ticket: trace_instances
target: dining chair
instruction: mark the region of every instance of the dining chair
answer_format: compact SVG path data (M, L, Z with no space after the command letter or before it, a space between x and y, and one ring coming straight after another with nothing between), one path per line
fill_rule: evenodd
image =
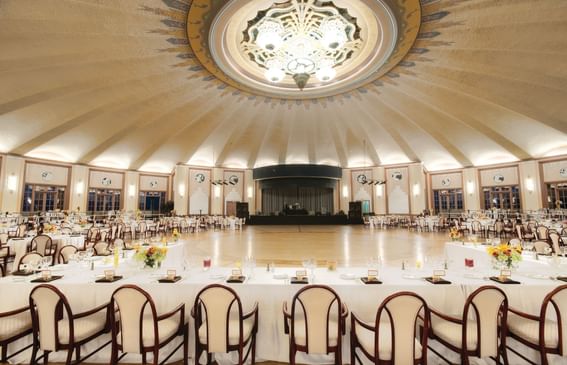
M73 245L68 245L64 246L59 250L58 263L64 264L68 264L70 257L78 252L78 248Z
M0 346L2 350L0 357L0 363L7 363L9 359L19 354L33 346L31 344L24 347L9 355L8 352L8 346L18 340L32 333L32 322L29 307L26 307L6 312L0 314Z
M42 234L34 237L31 241L31 250L36 252L40 254L45 257L50 256L53 264L55 260L55 249L53 246L53 242L50 236Z
M109 249L109 244L106 242L100 241L102 242L97 242L93 247L94 255L97 256L109 256L111 253Z
M19 260L14 266L14 271L21 270L21 265L26 264L37 264L43 259L42 255L36 252L29 252L22 256Z
M327 286L321 285L309 285L304 287L295 294L291 303L291 311L288 310L287 302L283 303L284 325L284 332L289 335L290 351L289 349L290 364L294 365L297 350L309 354L328 354L333 353L335 358L335 364L342 364L342 338L345 334L346 328L346 318L348 314L348 309L334 290Z
M534 250L539 254L547 254L546 250L551 249L551 247L547 241L539 240L538 240L534 242Z
M403 291L387 297L378 308L374 323L368 323L361 320L353 312L351 316L351 359L350 364L355 365L357 361L362 364L363 362L357 353L357 349L374 364L394 365L427 364L427 337L429 329L429 310L426 301L415 293ZM421 320L421 331L416 339L416 330Z
M90 310L80 313L73 313L70 304L64 294L55 286L47 284L42 284L35 287L29 295L29 306L31 313L33 333L33 346L31 364L34 365L43 358L44 364L48 363L50 353L63 350L67 351L66 365L71 365L74 352L75 354L75 364L80 363L109 345L109 340L86 356L81 359L81 346L105 334L110 332L110 307L108 303L99 306ZM37 356L39 351L43 352L42 356Z
M549 230L546 226L540 225L536 227L536 235L538 240L547 240L548 238L548 234Z
M561 246L563 246L563 242L560 234L556 231L550 231L548 234L548 239L551 244L554 253L560 255L562 254L562 251Z
M202 354L206 353L207 364L211 364L213 353L225 353L237 351L238 355L238 364L243 365L250 355L252 365L255 365L256 336L258 328L258 306L256 302L251 312L244 314L241 301L235 290L219 284L213 284L205 287L197 294L191 314L195 322L195 364L199 364ZM248 350L244 353L245 348L248 344Z
M87 232L86 240L85 244L86 246L90 245L94 245L98 240L100 231L99 228L93 227L91 227Z
M185 313L185 303L181 304L171 311L158 315L157 309L151 295L136 285L123 285L114 291L111 298L110 307L114 309L111 314L112 332L112 350L110 364L115 365L128 353L141 354L143 363L146 364L146 355L153 353L153 365L166 363L173 354L183 347L183 364L188 365L188 353L189 325ZM159 361L160 350L181 335L182 340L161 363Z
M492 357L498 364L502 356L504 364L508 364L506 349L506 323L508 307L508 299L502 290L494 286L482 286L469 295L465 302L462 317L451 316L431 308L430 313L430 338L437 341L449 349L460 354L461 364L468 365L470 356L483 357ZM437 351L430 347L433 352L446 361L449 361Z
M7 274L9 261L15 259L15 253L11 252L10 247L7 243L8 239L8 234L0 234L0 265L1 275L4 276Z
M508 308L508 335L523 344L539 352L541 360L540 364L545 365L549 363L547 357L548 354L556 354L563 357L567 354L567 341L562 341L567 319L567 285L562 285L550 292L544 299L541 306L539 316L525 313L513 308ZM511 348L507 347L513 352L531 364L537 364Z

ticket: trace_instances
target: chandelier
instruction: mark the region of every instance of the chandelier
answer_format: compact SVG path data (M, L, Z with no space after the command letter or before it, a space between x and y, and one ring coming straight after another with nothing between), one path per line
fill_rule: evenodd
M265 78L272 83L280 83L287 77L291 77L299 89L303 90L313 74L322 84L332 81L337 73L336 67L342 65L352 57L361 47L360 29L356 23L356 18L349 15L346 9L339 8L329 1L311 0L289 0L284 2L273 4L270 8L258 12L257 17L248 22L248 26L244 33L244 38L241 46L244 53L256 64L263 69Z

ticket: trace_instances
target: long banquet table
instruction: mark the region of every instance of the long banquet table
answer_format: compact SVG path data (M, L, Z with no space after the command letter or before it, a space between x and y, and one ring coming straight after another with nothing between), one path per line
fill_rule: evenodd
M340 268L336 271L319 268L315 269L315 283L326 284L332 287L348 306L350 311L367 321L373 321L379 304L389 295L399 291L412 291L424 297L429 305L450 314L460 314L466 297L480 286L493 284L501 287L506 293L512 306L534 314L538 312L542 299L548 293L563 282L522 277L520 285L499 285L480 276L473 276L452 264L445 278L453 282L449 285L432 285L421 278L431 274L434 263L428 262L432 266L420 270L414 269L403 270L399 267L383 267L379 275L384 284L366 286L357 278L365 275L367 268ZM174 284L160 284L157 280L168 267L162 267L162 272L141 270L139 265L129 260L122 261L116 273L124 275L124 279L111 284L98 284L93 281L112 265L108 258L97 261L94 271L87 269L88 265L75 263L68 265L58 265L53 268L55 274L63 274L63 278L52 283L67 296L74 311L81 311L108 302L113 291L123 284L135 284L141 286L152 295L160 312L172 309L180 303L185 303L187 317L199 290L210 283L223 283L231 268L215 268L204 272L199 266L184 270L178 267L182 280ZM285 334L281 310L283 301L289 301L301 286L289 284L286 279L276 279L275 274L293 275L298 268L276 268L275 273L256 266L250 278L250 269L243 269L248 278L244 284L229 284L241 297L245 311L251 309L255 301L259 302L259 330L257 340L257 359L288 362L288 340ZM5 277L0 280L0 312L6 311L27 305L29 293L36 284L30 283L30 277ZM330 358L326 356L310 356L298 355L297 361L305 363L330 363ZM89 362L107 363L110 356L110 347L92 357ZM343 343L344 361L349 362L349 341L348 328ZM25 363L29 362L30 353L26 352L13 360ZM124 362L135 363L141 359L134 355L128 355ZM190 320L190 343L194 344L194 325ZM514 355L510 354L511 364L522 364ZM63 360L64 353L49 357L56 361ZM565 359L554 357L555 364L566 364ZM103 340L88 345L85 354ZM235 359L223 355L220 362L228 362ZM533 352L522 350L529 356L534 356ZM453 361L458 363L458 357L452 356ZM192 357L194 349L192 344L190 352ZM431 352L429 358L437 360ZM179 353L172 360L179 359Z

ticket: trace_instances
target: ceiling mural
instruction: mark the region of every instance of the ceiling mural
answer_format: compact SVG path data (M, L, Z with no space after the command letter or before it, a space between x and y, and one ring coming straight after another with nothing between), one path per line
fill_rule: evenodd
M567 38L560 30L567 27L567 2L560 0L475 1L455 0L333 0L337 8L347 8L350 17L355 19L369 48L361 48L361 57L383 54L376 64L361 62L359 75L355 63L336 66L338 85L314 84L314 90L274 92L265 85L246 83L231 71L245 66L238 62L229 70L217 51L216 32L209 33L212 26L235 36L226 38L232 48L242 36L230 31L245 28L252 15L273 5L273 0L130 0L61 0L55 1L1 0L0 15L0 153L113 168L170 173L179 162L203 167L248 168L278 164L314 163L354 168L421 162L429 172L502 163L567 154ZM369 41L381 34L392 41L391 48ZM378 16L391 14L390 20Z

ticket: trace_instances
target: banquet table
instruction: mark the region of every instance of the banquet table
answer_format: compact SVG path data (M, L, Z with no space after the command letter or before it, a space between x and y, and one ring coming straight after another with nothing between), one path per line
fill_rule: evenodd
M66 245L73 245L79 248L84 247L84 236L80 235L70 235L52 234L48 234L52 239L53 243L56 248L55 257L57 261L58 254L61 248ZM34 237L28 237L21 239L11 239L7 242L7 246L15 253L14 263L19 262L20 258L26 254L27 249L33 238ZM16 271L17 269L14 264L12 271Z
M400 291L410 291L421 295L430 306L449 314L459 314L467 296L482 285L496 285L502 288L508 296L511 306L532 313L537 313L542 300L546 294L562 283L554 280L543 280L527 277L522 279L520 285L502 285L486 280L482 277L468 276L459 268L450 268L445 278L451 281L451 285L434 285L424 280L424 276L430 275L432 268L404 270L400 267L387 267L380 269L381 285L365 285L358 279L365 275L367 268L340 268L334 272L320 267L314 270L314 283L328 285L336 291L352 312L369 323L374 320L378 306L387 296ZM121 280L113 283L100 284L93 281L106 270L112 267L110 258L98 258L93 271L80 264L58 265L53 268L54 273L65 277L51 283L60 289L67 297L74 311L82 311L108 302L114 290L125 284L137 284L151 294L160 313L173 309L180 303L185 303L187 317L199 291L208 284L224 283L232 268L228 267L216 267L206 272L198 266L179 271L182 280L174 284L162 284L157 281L169 267L165 265L158 271L141 270L139 264L125 258L118 268L116 273L125 277ZM257 339L257 360L288 362L288 339L284 332L284 324L281 310L283 301L291 301L292 297L303 286L290 284L285 275L292 276L299 268L285 267L277 268L273 272L258 267L242 269L248 280L242 284L227 284L240 295L245 313L253 307L254 302L259 302L259 327ZM0 292L2 296L0 303L0 313L27 305L29 293L36 284L31 283L29 277L5 277L0 280ZM297 361L301 363L330 363L331 358L327 356L308 356L298 354ZM89 362L107 363L110 357L110 347L91 358ZM347 334L343 339L343 360L349 362L349 331L350 321L347 321ZM29 362L30 352L16 356L15 362ZM103 339L92 342L84 350L84 354L103 343ZM141 361L137 355L128 355L123 362L134 363ZM231 355L216 357L222 363L229 363L235 359ZM190 320L190 344L194 342L194 323ZM63 360L65 353L51 355L53 361ZM521 352L533 358L535 354L520 346ZM522 362L510 354L510 364L518 364ZM564 358L554 357L554 364L565 364ZM455 354L447 353L454 362L459 362ZM180 360L179 352L171 360ZM194 349L192 344L189 351L192 358ZM429 353L430 358L438 360L433 354ZM529 288L530 296L524 295Z

